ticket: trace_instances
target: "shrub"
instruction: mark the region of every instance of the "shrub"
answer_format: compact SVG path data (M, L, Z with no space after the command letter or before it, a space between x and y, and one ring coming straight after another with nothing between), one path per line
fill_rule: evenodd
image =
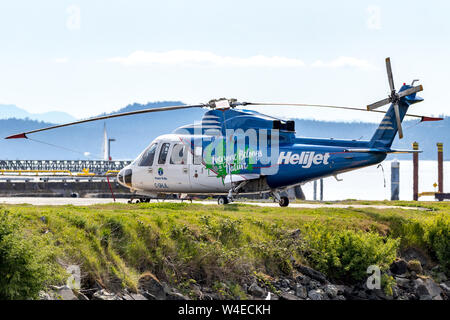
M39 292L52 275L51 274L50 266L44 262L45 258L46 248L38 248L36 239L30 238L24 238L21 226L13 220L10 214L6 210L0 214L0 299L23 299L36 298Z
M450 270L450 216L443 214L424 219L417 219L410 221L405 221L394 235L402 237L402 247L413 246L417 246L426 250L438 260L438 261L447 272Z
M331 231L327 227L316 225L308 225L305 237L306 242L305 255L307 259L313 267L325 273L331 278L348 282L362 281L367 276L366 272L369 265L377 265L382 270L386 270L395 259L399 241L394 239L384 238L377 233L347 230L339 231Z
M213 221L210 216L203 216L199 219L205 226L206 231L213 237L218 240L225 245L238 245L242 239L242 224L241 220L236 220L227 218L225 219L220 219L217 221Z
M424 241L435 256L444 269L448 272L450 269L450 219L448 216L440 215L426 222L426 226L424 234Z

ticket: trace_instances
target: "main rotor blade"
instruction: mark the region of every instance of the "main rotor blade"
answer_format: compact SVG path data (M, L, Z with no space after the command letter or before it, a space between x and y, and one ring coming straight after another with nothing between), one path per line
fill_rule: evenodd
M309 107L330 108L347 110L360 111L380 113L385 114L387 111L375 110L369 110L362 108L351 107L341 106L329 105L307 104L284 103L257 103L245 102L241 104L244 106L290 106ZM444 119L440 117L431 117L413 114L407 114L404 116L419 118L423 121L440 121Z
M139 114L157 112L168 111L173 110L193 108L200 108L206 106L205 104L199 104L197 105L185 105L171 106L156 108L151 108L140 110L109 115L96 117L63 124L57 125L52 126L34 130L21 133L9 136L4 139L27 138L26 134L30 134L48 130L80 124L88 122L120 117Z
M394 108L396 119L397 125L399 137L399 139L402 139L403 137L403 131L402 129L400 115L398 103L396 103L394 104Z
M390 89L392 93L395 90L393 78L391 64L389 56L387 59L386 57L386 66L388 78Z
M389 104L391 102L390 98L386 98L386 99L381 100L369 105L367 105L367 111L371 111L385 105Z
M422 91L423 91L423 86L421 85L414 87L403 91L398 93L398 95L400 98L406 96Z

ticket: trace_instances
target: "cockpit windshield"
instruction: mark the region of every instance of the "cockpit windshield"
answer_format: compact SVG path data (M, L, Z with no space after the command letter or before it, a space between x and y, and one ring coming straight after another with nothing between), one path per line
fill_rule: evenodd
M152 166L156 152L158 143L154 143L149 147L147 148L135 162L137 165L138 166Z

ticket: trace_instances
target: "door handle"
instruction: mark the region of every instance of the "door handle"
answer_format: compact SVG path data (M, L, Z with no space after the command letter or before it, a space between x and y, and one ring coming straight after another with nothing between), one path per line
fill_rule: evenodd
M153 171L152 167L151 169L150 167L148 170L148 173L152 173Z
M188 168L184 167L186 168L183 168L183 172L186 173L188 173Z

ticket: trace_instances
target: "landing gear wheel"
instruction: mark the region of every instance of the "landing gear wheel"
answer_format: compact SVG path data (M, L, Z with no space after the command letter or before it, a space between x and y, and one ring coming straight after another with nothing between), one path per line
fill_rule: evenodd
M288 197L281 197L279 201L280 208L281 207L287 207L289 205L289 201Z
M227 197L225 196L219 196L218 199L218 204L221 205L225 205L229 203L229 201Z

